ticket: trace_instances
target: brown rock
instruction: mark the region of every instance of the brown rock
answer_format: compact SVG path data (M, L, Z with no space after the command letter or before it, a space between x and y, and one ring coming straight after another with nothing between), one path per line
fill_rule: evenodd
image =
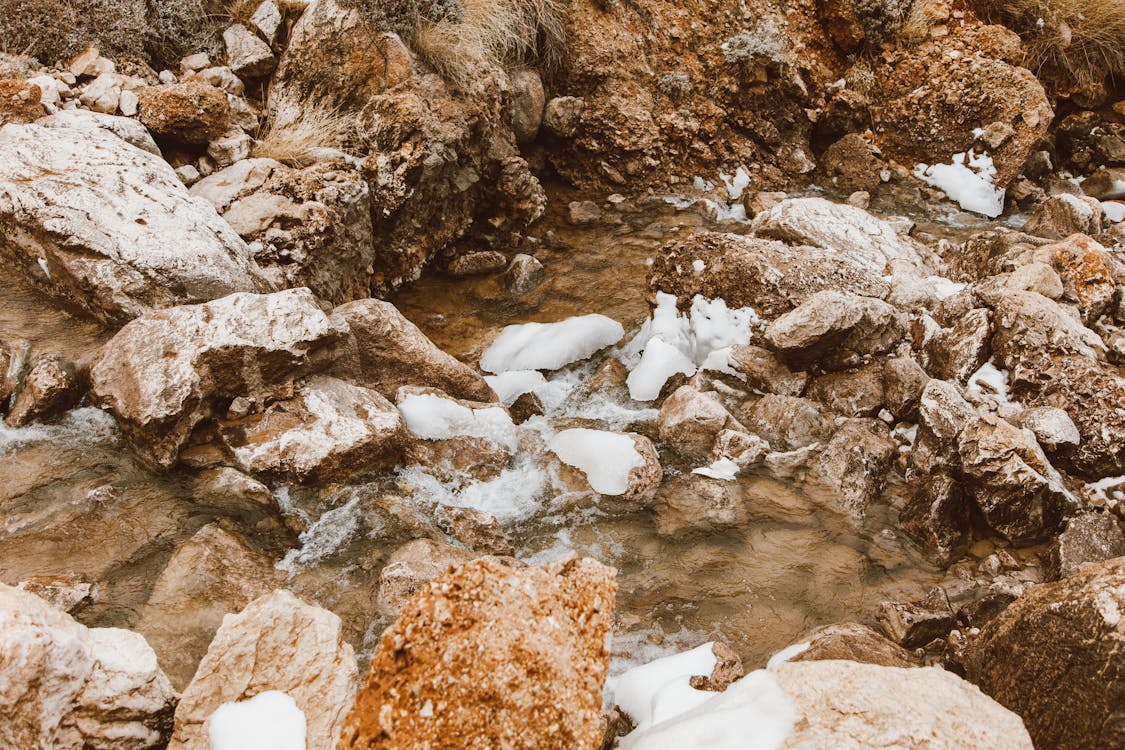
M690 531L714 532L718 530L744 528L750 520L750 510L743 492L738 483L692 474L685 474L670 478L654 502L654 513L657 533L665 537L676 537Z
M828 147L821 159L821 163L831 183L843 192L852 193L859 191L873 192L882 184L879 172L884 166L876 155L873 146L859 134L850 133Z
M911 356L887 358L884 362L883 379L883 392L885 406L897 420L911 420L916 417L920 398L930 377Z
M505 287L512 295L519 296L529 293L539 287L546 279L546 272L541 262L534 257L520 252L513 257L504 274L502 280Z
M460 277L480 275L494 273L505 269L508 263L508 259L504 254L497 251L486 250L467 253L456 257L450 263L447 269L451 276Z
M942 472L920 477L911 497L901 511L899 518L900 528L933 560L939 565L946 566L958 557L967 549L970 537L970 507L959 479L947 473Z
M802 448L816 442L828 439L832 433L832 426L820 404L808 399L769 394L740 412L741 421L748 429L767 441L776 450L786 451Z
M505 531L496 518L482 511L471 508L440 505L436 511L437 520L444 530L472 550L480 554L509 556L514 554L514 550L506 535Z
M1125 741L1125 729L1119 712L1125 703L1125 568L1125 557L1084 566L1074 575L1059 582L1034 586L982 630L980 637L971 643L965 659L966 675L999 702L1022 716L1037 747L1078 750L1095 747L1120 747Z
M497 478L511 464L511 453L507 447L489 439L463 436L439 440L413 440L407 446L404 459L406 464L416 464L445 483L458 484L487 481Z
M919 666L910 653L867 626L857 623L844 623L822 627L807 638L808 648L791 658L791 662L830 660L844 660L868 664L905 668Z
M39 86L17 79L0 79L0 126L12 123L31 123L44 115L44 109L40 101L42 92Z
M751 345L734 345L731 350L729 361L730 366L746 379L747 384L766 393L795 397L802 395L808 379L808 374L804 372L793 372L780 361L774 353L762 347Z
M710 675L695 675L690 678L689 683L694 689L721 692L746 674L740 656L720 640L712 643L711 650L717 660Z
M146 87L139 92L139 120L156 135L191 144L205 144L227 132L231 125L229 104L226 93L216 87L196 81Z
M1125 534L1114 514L1090 512L1076 516L1068 521L1064 530L1053 540L1046 559L1045 571L1048 580L1059 580L1077 574L1083 564L1105 561L1125 555Z
M53 354L37 358L21 381L12 399L6 421L10 426L19 427L34 421L55 416L77 404L83 394L82 386L74 365Z
M927 356L927 369L934 377L964 384L990 357L991 313L987 308L977 308L962 317L950 328L945 329L927 341L925 349Z
M873 363L860 368L823 374L813 378L806 394L808 398L819 401L832 410L847 417L874 417L884 406L884 396L882 372L884 368L878 363Z
M502 746L530 750L592 750L602 743L601 694L609 663L607 639L615 594L614 571L591 560L575 560L542 568L512 568L495 559L468 562L423 587L379 641L365 684L349 714L338 748L415 748L427 741L432 750L471 750Z
M691 386L683 385L664 401L657 418L657 424L661 441L667 443L686 456L702 457L708 454L719 432L737 424L734 418L712 393L702 392Z
M1125 283L1125 268L1099 243L1084 235L1072 235L1061 242L1042 248L1036 253L1036 257L1041 257L1058 272L1063 283L1063 299L1077 303L1084 322L1091 323L1111 309L1119 283Z
M1100 202L1095 198L1065 194L1050 196L1034 210L1023 228L1029 234L1050 239L1062 239L1076 233L1091 235L1099 234L1103 230L1105 222L1105 214Z
M795 367L804 367L816 363L825 369L841 369L861 363L867 355L884 353L893 348L904 336L904 322L901 314L890 305L878 299L837 291L822 291L811 296L792 311L776 319L766 328L765 338L786 362Z
M835 433L811 465L810 477L832 489L832 499L839 508L850 515L853 520L860 522L865 518L868 506L876 499L883 488L897 445L890 439L886 425L879 420L848 419Z
M417 539L400 547L393 552L380 572L377 605L381 613L389 617L397 617L414 594L427 583L444 574L452 567L475 558L474 553L429 539Z
M596 223L601 220L602 214L601 208L594 201L585 200L583 201L573 201L568 204L567 221L571 224L577 226L588 226Z
M876 619L883 630L892 640L907 648L915 648L923 646L935 639L945 637L956 624L953 611L944 590L937 586L920 602L882 602L876 614Z

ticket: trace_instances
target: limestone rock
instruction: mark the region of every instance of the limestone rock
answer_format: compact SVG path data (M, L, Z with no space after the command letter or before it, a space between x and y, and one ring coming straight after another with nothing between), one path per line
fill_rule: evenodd
M5 678L0 683L0 745L12 748L57 748L61 750L144 750L162 747L168 738L170 718L178 696L157 663L156 655L140 634L115 628L87 628L33 594L0 584L0 660Z
M486 482L497 478L511 465L512 455L510 447L484 437L456 436L450 438L434 440L429 439L413 440L407 445L404 461L406 465L417 465L427 473L452 486L462 487L475 482Z
M991 314L988 309L978 308L961 317L952 327L943 330L926 342L927 369L934 377L963 384L987 361L990 355Z
M135 119L94 112L80 109L74 110L59 110L48 116L39 119L34 123L42 127L55 128L98 129L106 130L139 149L161 157L161 152L146 127Z
M377 606L382 614L389 617L398 617L407 603L422 586L447 572L449 568L478 557L471 552L446 544L429 539L416 539L396 549L387 560L379 575Z
M1047 555L1046 568L1048 580L1056 580L1076 575L1083 564L1103 561L1125 556L1125 535L1120 524L1113 514L1090 512L1071 518L1062 532L1053 541Z
M244 26L240 24L234 24L223 31L223 39L226 51L228 65L235 74L241 78L257 78L268 74L276 67L277 62L269 45Z
M172 168L164 160L138 149L102 129L46 128L35 125L11 125L0 129L0 180L8 186L0 204L0 257L31 282L108 321L125 321L154 308L214 299L235 291L264 291L268 286L250 259L247 247L210 207L191 200Z
M732 461L741 468L745 469L760 462L770 450L770 444L759 436L732 429L724 429L717 434L712 448L710 458L714 461L725 459Z
M174 731L168 750L192 750L205 746L204 722L223 703L244 700L271 689L286 692L307 717L307 750L332 750L336 745L346 712L356 693L357 669L352 648L343 640L340 619L331 612L302 602L287 591L278 590L256 599L237 615L227 615L176 709Z
M1057 407L1039 406L1023 410L1018 419L1018 426L1030 430L1035 436L1038 443L1049 453L1070 447L1075 447L1080 444L1081 438L1078 429L1066 411Z
M1048 198L1035 209L1022 229L1030 234L1051 239L1061 239L1076 233L1095 235L1102 231L1105 220L1104 210L1098 200L1090 197L1060 194Z
M868 506L877 498L883 488L897 445L890 439L886 426L879 420L848 419L834 434L812 464L810 474L812 478L831 488L833 501L856 521L864 520Z
M882 372L884 368L878 363L873 363L859 368L823 374L813 378L806 393L808 398L819 401L833 411L848 417L873 417L884 407L884 396Z
M139 120L155 135L190 144L206 144L231 129L230 106L225 93L218 88L199 81L186 82L147 87L139 93Z
M437 347L391 303L374 299L363 299L339 306L333 312L349 324L350 332L344 354L332 372L380 392L389 398L395 398L401 385L413 385L437 388L457 398L486 402L496 401L496 396L481 375Z
M437 521L445 531L478 554L499 555L514 555L514 550L498 520L487 513L473 508L441 505L436 510Z
M819 362L824 369L841 369L861 363L865 356L887 352L897 344L904 334L904 324L900 314L890 305L878 299L837 291L822 291L811 296L792 311L774 320L766 329L765 338L786 362L799 367Z
M543 83L537 71L529 68L522 68L511 73L512 99L512 120L517 143L526 144L535 140L542 122L546 101Z
M335 357L336 347L348 330L345 323L324 313L306 288L265 295L235 294L209 303L154 312L129 323L108 342L91 371L92 398L117 416L122 428L140 450L161 466L172 466L194 426L212 415L222 399L238 397L262 398L304 374L323 369Z
M940 565L946 566L963 553L968 546L970 531L970 507L960 479L945 472L937 472L920 478L910 498L900 512L899 521L900 528L923 549L927 556Z
M925 598L918 602L882 602L876 615L877 621L891 639L907 648L918 648L937 638L944 638L956 624L954 614L945 591L939 587L931 590Z
M927 477L938 471L959 468L960 460L957 450L958 439L967 424L977 416L977 410L965 400L959 387L947 381L932 379L926 384L919 402L918 431L910 458L911 464L908 478L915 476Z
M6 420L10 426L19 427L34 421L55 416L78 403L82 395L80 380L75 366L56 355L39 356L24 376L13 396Z
M843 661L785 662L772 670L784 691L795 701L800 715L795 728L781 747L790 749L895 747L910 750L937 748L972 750L1032 750L1032 745L1020 717L998 704L970 683L938 667L902 668Z
M1051 299L1058 299L1063 295L1064 289L1062 281L1057 272L1047 264L1040 262L1032 262L1019 266L1009 277L1006 284L1013 289L1035 292Z
M541 262L536 257L521 253L515 255L507 267L502 279L505 288L513 295L520 296L527 294L539 287L546 279L546 272Z
M447 270L453 277L463 277L490 274L506 269L508 262L507 256L497 251L485 250L459 255L450 262Z
M609 662L607 639L615 595L614 570L587 559L554 564L543 568L509 566L489 558L463 564L421 588L379 642L364 686L349 714L339 747L343 750L371 747L414 749L427 740L432 750L459 749L480 744L560 750L598 747L602 739L601 696Z
M1125 735L1119 712L1125 703L1125 571L1125 558L1081 566L1076 574L1058 582L1034 586L981 630L979 638L971 642L965 659L966 676L996 700L1022 716L1036 745L1064 750L1122 746Z
M745 528L750 519L750 513L743 493L738 483L717 479L695 474L685 474L669 479L654 503L654 514L657 532L661 536L675 538L687 532L700 532L709 533L727 529Z
M857 623L844 623L822 627L804 639L809 643L807 648L789 660L793 662L832 660L843 660L892 667L915 667L917 663L910 653L867 626Z
M823 408L817 402L807 399L769 394L740 412L741 421L748 429L767 441L776 450L792 450L805 447L816 442L826 440L831 436L832 427Z
M898 419L909 420L915 418L923 391L930 377L911 356L890 357L884 361L883 378L883 391L885 407Z
M0 126L13 123L30 123L43 116L44 110L41 100L43 92L40 86L17 79L0 79Z
M780 361L774 353L760 346L748 345L736 345L731 348L729 364L738 374L743 376L750 387L758 389L766 393L788 396L801 396L808 381L808 374L804 372L793 372Z
M689 385L683 385L664 401L657 418L657 423L660 439L686 456L701 457L707 455L720 431L738 424L730 413L713 394L702 392Z
M1083 322L1090 324L1111 310L1120 285L1125 283L1125 267L1101 244L1083 234L1074 234L1060 242L1038 249L1032 256L1050 264L1058 274L1063 284L1062 299L1078 304Z
M254 193L263 186L275 170L285 170L284 165L272 159L260 158L252 158L241 161L207 176L195 183L189 191L192 196L204 199L211 203L219 213L225 213L230 206L238 200Z

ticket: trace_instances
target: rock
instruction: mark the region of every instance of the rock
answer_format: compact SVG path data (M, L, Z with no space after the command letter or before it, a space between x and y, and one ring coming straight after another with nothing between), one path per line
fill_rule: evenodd
M731 348L729 359L729 366L746 379L747 384L764 392L787 396L801 396L808 381L808 374L804 372L793 372L782 363L773 352L760 346L748 345L736 345Z
M41 101L43 92L40 86L18 79L0 79L0 126L15 123L30 123L43 116L44 110Z
M1031 750L1032 745L1020 717L995 702L973 685L940 667L901 668L843 661L785 662L772 670L780 685L796 704L799 714L795 728L781 748L866 748L884 746L915 750L927 748L958 748L977 750Z
M226 29L222 35L229 67L238 76L245 79L262 77L270 73L277 66L277 61L268 45L242 24L234 24Z
M378 392L325 375L315 375L300 386L293 398L274 402L260 414L219 426L225 444L243 471L264 476L320 483L355 480L384 471L398 462L407 441L406 425L396 407Z
M680 305L686 307L697 293L711 299L722 298L731 309L750 306L763 318L770 319L788 312L818 292L830 289L845 289L876 297L886 296L889 288L882 278L832 251L808 247L791 247L779 242L730 234L698 233L665 245L656 256L647 281L650 293L663 292L675 295ZM697 260L704 264L701 271L696 272Z
M74 76L88 78L95 77L106 72L114 72L116 67L113 61L101 56L98 47L91 43L85 50L72 58L66 66L67 70Z
M115 628L88 628L33 594L0 584L0 661L4 666L4 679L0 686L0 704L5 718L0 724L0 745L12 748L57 748L61 750L139 750L162 747L168 738L170 718L178 696L157 663L156 655L139 634Z
M98 318L120 323L153 308L213 299L237 291L259 291L267 288L244 244L211 208L192 201L170 166L159 157L143 152L101 129L46 128L35 125L10 125L0 129L0 179L9 186L0 204L0 256L16 271L40 288L60 296Z
M498 560L485 558L462 565L422 587L380 639L365 684L349 714L339 745L340 750L365 747L411 748L426 740L433 750L462 748L467 737L494 747L509 745L558 750L597 747L602 739L601 694L609 663L608 636L615 594L614 571L586 558L542 567L511 567Z
M182 690L191 680L200 661L226 614L240 612L250 602L284 583L285 574L274 569L273 561L250 548L247 543L216 523L209 523L177 548L157 579L134 627L153 645L173 685Z
M517 143L523 145L534 141L538 134L546 103L543 83L537 71L529 68L521 68L511 73L512 121Z
M1081 437L1077 428L1066 411L1057 407L1042 406L1029 408L1022 411L1018 419L1018 426L1031 431L1035 435L1037 442L1049 453L1080 445Z
M988 309L978 308L961 317L952 327L944 329L926 342L927 369L935 378L964 384L990 357L991 313Z
M108 131L135 147L159 157L161 153L147 128L135 119L77 109L75 110L59 110L48 116L37 120L35 124L42 127L55 128L100 129Z
M880 277L897 267L909 267L922 271L926 265L919 253L920 247L911 240L902 238L891 224L875 217L862 209L850 205L834 203L822 198L794 198L783 201L756 215L752 227L755 236L780 240L793 245L816 247L832 251L870 273Z
M1125 618L1125 557L1084 566L1074 575L1059 582L1034 586L982 629L979 637L970 643L965 660L966 676L999 702L1022 716L1036 746L1068 750L1120 746L1125 737L1120 718L1120 707L1125 704Z
M107 114L113 114L117 112L121 95L125 84L125 77L111 72L107 72L100 75L85 86L79 97L80 102L85 106L95 112Z
M982 415L966 425L959 438L958 448L968 491L990 527L1011 541L1018 543L1030 543L1050 534L1077 505L1077 500L1064 486L1062 478L1049 462L1030 431L1017 428L991 415Z
M1086 176L1081 185L1083 192L1088 196L1101 200L1111 200L1125 198L1125 169L1117 168L1108 168L1103 166Z
M690 686L698 690L705 690L715 692L721 692L746 674L740 657L728 646L720 641L711 643L711 650L715 658L715 665L709 675L693 675L689 681Z
M417 466L446 484L460 488L476 482L485 482L497 479L512 463L512 453L509 446L481 437L458 436L439 440L424 439L411 441L406 448L404 464Z
M602 212L599 206L592 201L586 200L584 201L573 201L568 204L567 222L575 226L588 226L596 223L602 219Z
M657 424L660 440L672 446L683 455L699 458L708 454L720 431L738 425L734 418L712 393L701 392L690 385L683 385L664 401L657 418Z
M452 276L461 277L490 274L506 269L508 265L508 259L504 254L497 251L477 251L458 256L451 261L447 270Z
M770 444L758 436L736 430L724 429L717 434L710 455L712 462L724 459L732 461L743 470L760 462L770 451Z
M546 279L546 272L541 262L532 256L520 253L513 257L505 272L502 281L509 293L516 296L522 296L538 288Z
M938 638L944 638L956 624L953 611L944 590L938 586L930 591L924 599L915 603L883 601L876 614L876 620L890 639L909 649L921 647Z
M230 128L230 107L225 93L216 87L197 81L186 82L147 87L139 93L139 120L151 131L158 136L189 144L205 144L227 132Z
M832 426L819 403L807 399L769 394L740 412L741 421L748 429L767 441L774 449L787 451L805 447L816 442L827 440L832 435Z
M659 487L663 479L663 469L657 452L650 439L642 435L634 433L623 433L633 440L635 450L642 460L642 465L633 467L629 472L626 491L622 495L623 499L643 501L651 497Z
M810 477L831 488L834 503L854 520L860 523L865 517L868 506L881 492L897 446L890 438L886 426L878 420L848 419L835 433L811 465Z
M1007 280L1007 284L1011 289L1035 292L1051 299L1059 299L1063 294L1064 290L1062 281L1058 274L1047 264L1039 262L1031 262L1017 268Z
M339 319L326 316L307 289L296 289L266 295L236 294L208 303L153 312L127 324L106 345L91 371L91 398L116 415L125 433L144 454L161 466L172 466L195 425L214 415L222 400L236 397L263 398L305 374L324 369L334 357L348 326Z
M745 528L750 519L750 513L743 492L737 483L694 474L684 474L670 479L654 503L654 517L658 534L667 538L677 538L688 532L712 533L723 530Z
M193 197L202 198L211 203L218 212L225 213L234 202L258 191L266 182L275 170L284 170L283 164L272 159L252 158L235 163L200 180L189 191Z
M218 167L222 168L242 160L247 159L250 155L253 144L253 139L239 128L234 128L208 143L207 153Z
M478 554L509 556L514 555L514 549L508 540L503 528L495 517L477 509L444 505L439 505L436 511L437 521L445 531Z
M546 103L542 124L550 132L559 137L568 138L574 135L580 124L584 106L583 98L570 96L555 97Z
M1065 528L1053 541L1047 555L1045 569L1048 580L1059 580L1077 574L1083 564L1104 561L1125 555L1125 535L1119 522L1112 514L1091 512L1070 518Z
M903 318L894 308L878 299L837 291L822 291L811 296L792 311L776 319L766 328L765 339L790 366L803 367L816 363L825 369L841 369L860 364L865 356L887 352L900 341L904 333Z
M398 617L409 600L427 583L444 574L452 567L475 558L474 553L429 539L417 539L400 547L393 552L380 572L377 605L383 615L393 618Z
M1018 385L1021 381L1038 384L1044 370L1050 366L1053 354L1079 354L1096 360L1105 347L1099 337L1066 312L1063 307L1041 295L1035 293L1006 290L988 300L994 311L994 335L992 341L993 351L1009 370L1012 386Z
M63 574L59 575L33 576L14 585L19 590L34 594L59 610L73 615L76 611L93 602L97 591L95 585L74 574Z
M807 638L808 647L787 661L794 662L832 660L842 660L875 665L906 668L918 666L916 661L909 652L878 633L868 626L857 623L845 623L826 626L817 630Z
M283 20L282 13L275 0L264 0L258 6L250 17L249 22L265 40L270 45L274 44L277 38L278 32Z
M1063 299L1077 303L1083 322L1090 324L1112 309L1119 282L1125 279L1125 267L1110 254L1101 244L1083 235L1073 235L1060 242L1036 250L1033 256L1049 263L1058 272L1063 283Z
M899 527L916 543L920 546L927 556L941 566L947 566L961 555L967 549L970 539L970 507L959 479L944 472L922 476L899 516Z
M763 464L769 475L777 479L803 479L810 462L816 455L820 447L818 442L807 446L790 451L771 451L764 457Z
M1099 201L1095 198L1065 194L1050 196L1034 210L1022 230L1030 234L1051 239L1062 239L1076 233L1094 235L1101 232L1105 223L1105 213Z
M919 403L924 389L931 377L920 367L914 358L906 356L888 358L884 360L883 377L883 388L884 404L894 417L900 420L912 420L916 418Z
M821 165L832 184L845 193L870 192L879 188L882 183L880 173L884 166L877 156L874 148L867 140L857 133L849 133L830 145L821 158ZM848 203L853 204L850 197ZM867 206L857 206L862 209Z
M879 363L873 363L856 369L827 373L813 377L806 394L808 398L819 401L832 410L847 417L873 417L883 408L884 402L882 367Z
M517 424L521 424L534 416L541 416L545 414L545 408L542 402L536 394L532 392L527 392L519 396L512 403L509 408L513 421Z
M287 591L278 590L254 600L238 614L226 616L176 709L174 731L168 750L189 750L205 744L204 722L222 704L246 699L270 690L285 692L294 700L307 719L307 750L333 750L340 733L342 722L356 691L357 670L352 648L343 640L340 619L329 611L303 603Z
M77 404L84 392L74 365L55 355L45 355L36 359L21 381L13 396L6 419L8 426L21 427L31 422L56 416Z
M249 525L258 523L262 518L273 519L281 515L277 498L264 484L231 467L218 467L201 471L193 484L192 493L194 501L201 506L215 508L227 515L233 515Z
M401 385L413 385L437 388L456 398L485 402L496 401L496 396L481 375L437 347L391 303L374 299L363 299L339 306L332 312L347 323L350 330L344 354L332 370L334 374L373 389L390 398L395 398Z
M908 479L917 476L926 477L938 471L959 468L959 456L957 452L958 439L966 425L978 415L976 409L965 400L959 387L947 381L932 379L926 384L919 402L918 431L910 457L911 465Z

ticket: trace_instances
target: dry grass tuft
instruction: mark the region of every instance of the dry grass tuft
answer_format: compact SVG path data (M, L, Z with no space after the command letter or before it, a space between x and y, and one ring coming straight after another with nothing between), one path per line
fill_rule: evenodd
M536 61L549 71L561 66L565 48L565 35L561 12L562 0L464 0L459 18L447 17L440 20L418 19L410 35L410 43L417 52L446 78L461 85L468 84L485 64L518 65Z
M319 151L323 149L344 150L354 135L353 117L324 103L308 103L302 105L297 115L289 120L269 125L259 138L252 151L253 157L270 158L291 166L304 166L315 161Z
M1125 3L1121 0L993 0L986 2L977 2L979 12L1001 21L1020 33L1029 51L1031 70L1055 72L1077 84L1101 82L1108 77L1115 80L1125 75Z

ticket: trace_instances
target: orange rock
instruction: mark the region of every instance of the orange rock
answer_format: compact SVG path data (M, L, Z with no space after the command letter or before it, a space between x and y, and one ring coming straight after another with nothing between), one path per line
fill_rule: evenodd
M201 81L188 81L145 88L139 94L139 120L156 135L168 137L187 143L206 143L228 131L231 124L229 103L226 95L222 90Z
M31 122L45 115L41 102L41 91L40 87L18 79L0 79L0 126L11 123L24 123Z
M608 635L616 593L615 570L585 558L542 567L517 567L496 558L484 558L463 564L425 585L381 638L366 681L348 717L338 746L339 750L374 749L482 750L502 747L511 750L594 750L602 745L601 695L609 664Z

